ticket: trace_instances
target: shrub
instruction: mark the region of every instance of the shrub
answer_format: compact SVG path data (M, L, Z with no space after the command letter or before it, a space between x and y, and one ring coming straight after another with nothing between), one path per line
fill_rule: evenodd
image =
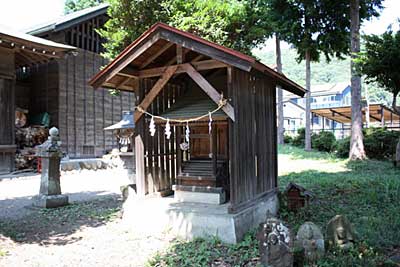
M336 140L336 139L333 133L332 132L322 131L318 134L313 134L311 138L312 144L312 148L316 149L320 151L331 152L334 148Z
M284 137L284 143L287 144L291 144L293 140L293 137L289 135L285 134Z
M301 147L304 146L305 142L305 128L299 128L297 132L299 133L294 137L293 136L292 145Z
M396 146L398 142L400 137L400 133L395 131L389 131L385 128L370 128L364 130L364 145L366 153L369 158L380 159L392 159L393 155L394 155L396 150Z
M350 137L345 137L347 138L337 140L335 143L334 149L335 153L338 157L345 158L349 157L350 143Z
M395 131L389 131L385 128L369 128L363 130L364 138L364 147L366 154L369 158L376 159L391 159L394 155L396 150L396 146L398 142L400 137L400 133ZM338 157L345 158L349 156L350 144L350 136L341 140L338 140L335 145L335 152Z

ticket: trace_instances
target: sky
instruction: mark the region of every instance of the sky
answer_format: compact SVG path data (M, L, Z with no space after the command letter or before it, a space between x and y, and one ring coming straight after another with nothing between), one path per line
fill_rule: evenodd
M63 12L64 0L0 0L0 24L16 30L23 30L46 22L59 17L62 16ZM384 3L385 8L382 12L380 17L369 22L365 22L362 26L362 31L367 34L379 34L384 32L389 24L395 22L399 15L397 14L400 9L400 0L385 0Z

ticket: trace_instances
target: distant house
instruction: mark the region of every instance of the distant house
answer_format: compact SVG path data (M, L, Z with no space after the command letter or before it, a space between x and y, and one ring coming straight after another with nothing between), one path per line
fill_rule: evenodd
M316 85L311 87L311 109L332 108L347 106L351 106L351 88L349 84L345 82L341 82L343 83ZM292 94L286 93L284 96L284 115L285 123L284 125L286 133L291 134L296 133L298 128L305 126L305 114L306 98L300 98ZM312 130L317 131L325 129L334 130L342 129L342 125L332 120L318 116L314 114L312 116ZM338 132L337 135L338 136L343 134Z
M351 85L347 83L326 84L322 85L316 85L311 87L311 109L327 108L336 107L347 106L351 105ZM296 103L304 107L305 107L305 103L306 99L296 97L291 99Z
M305 108L290 100L287 100L283 102L284 112L284 128L286 133L289 134L296 134L298 129L305 126L304 125L305 121L304 122L305 116Z

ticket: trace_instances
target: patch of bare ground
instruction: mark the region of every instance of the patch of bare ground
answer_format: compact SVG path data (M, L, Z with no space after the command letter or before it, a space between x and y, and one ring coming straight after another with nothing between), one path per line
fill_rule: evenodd
M74 203L65 207L54 209L32 209L23 218L10 218L0 219L0 266L106 266L143 266L149 257L157 251L166 247L171 239L168 235L152 236L145 236L135 231L121 221L121 199L114 196L104 196L106 197L85 202Z

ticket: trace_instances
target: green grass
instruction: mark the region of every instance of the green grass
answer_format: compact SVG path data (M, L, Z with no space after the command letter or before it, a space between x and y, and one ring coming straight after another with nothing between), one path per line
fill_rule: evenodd
M316 266L396 266L387 262L387 257L400 249L400 170L396 169L388 162L370 160L359 162L350 162L346 160L335 158L332 154L319 152L305 152L301 149L289 146L279 147L279 183L280 191L284 191L285 187L290 181L300 184L314 193L315 197L311 204L296 214L287 211L282 195L279 217L286 221L295 234L300 225L306 221L312 221L321 227L324 232L327 222L334 216L338 214L346 215L356 229L358 241L354 249L346 253L338 251L328 251L323 259ZM258 257L258 245L255 236L255 230L251 230L242 242L234 246L224 244L215 239L211 240L198 239L191 242L177 241L171 244L170 248L158 254L148 262L148 266L209 266L215 262L222 262L235 266L256 266Z

